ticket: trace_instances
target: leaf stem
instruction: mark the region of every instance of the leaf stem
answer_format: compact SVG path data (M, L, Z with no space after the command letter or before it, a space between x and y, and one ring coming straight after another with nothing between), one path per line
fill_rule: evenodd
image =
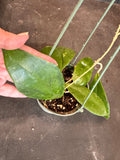
M98 63L96 64L100 65L100 67L97 72L98 73L100 73L101 69L102 71L103 65L102 63Z

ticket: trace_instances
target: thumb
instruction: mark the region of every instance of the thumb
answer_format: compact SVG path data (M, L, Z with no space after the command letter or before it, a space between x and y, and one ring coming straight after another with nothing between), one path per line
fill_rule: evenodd
M11 50L19 48L24 45L24 44L28 39L29 37L28 32L22 33L17 35L3 30L3 29L0 28L0 48L4 49Z

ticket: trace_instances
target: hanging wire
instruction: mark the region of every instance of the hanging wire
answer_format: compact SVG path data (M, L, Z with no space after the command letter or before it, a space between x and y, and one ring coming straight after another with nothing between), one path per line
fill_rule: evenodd
M73 11L68 19L61 32L54 44L49 54L50 57L53 53L56 47L64 34L72 20L78 10L82 4L84 0L79 0L79 1L75 7Z
M103 76L106 71L113 60L120 50L120 44L118 47L111 58L110 59L103 71L99 77L95 84L91 90L89 94L85 100L82 106L79 110L81 110L85 107L84 106L91 95L97 85Z
M49 56L51 56L59 42L64 34L73 18L78 10L82 4L84 0L79 0L79 1L75 7L72 13L68 19L61 32L54 44L49 54ZM116 50L113 55L110 59L103 71L100 76L91 90L89 94L85 100L82 106L78 111L82 110L84 107L84 106L94 90L97 85L101 79L111 63L112 63L113 60L120 50L120 45ZM82 48L78 54L73 62L73 64L74 64L84 49L88 42L91 38L94 33L102 21L103 19L106 15L116 0L112 0L111 2L102 16L93 30L85 43L84 43Z
M116 41L118 37L120 34L120 25L119 25L115 34L115 36L114 36L112 41L108 48L102 56L96 60L92 66L86 71L75 80L74 81L73 83L74 83L86 74L90 71L98 64L100 64L100 62L109 52ZM73 76L71 79L66 82L67 83L69 83L71 80L72 82ZM65 87L67 88L73 84L71 83L70 84ZM101 65L102 65L102 64L101 63Z
M74 60L72 64L74 65L80 55L84 49L91 38L98 27L102 21L103 19L106 15L116 0L112 0L110 4L109 5L100 19L97 23L97 24L89 36L85 43L84 43L82 48Z

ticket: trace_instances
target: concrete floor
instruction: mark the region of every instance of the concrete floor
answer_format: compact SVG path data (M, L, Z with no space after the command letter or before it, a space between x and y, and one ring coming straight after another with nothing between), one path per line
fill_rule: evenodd
M109 100L111 108L111 117L108 121L103 118L95 116L86 111L82 114L78 114L67 118L58 117L47 114L38 107L36 100L30 99L19 99L0 97L0 160L74 160L120 160L120 89L119 85L120 79L120 53L115 59L107 71L102 79L103 84ZM0 0L0 27L9 31L16 33L27 31L30 33L30 38L27 44L39 50L46 45L52 45L55 41L63 26L78 0L35 0ZM85 1L75 17L61 41L59 45L71 48L78 52L88 36L105 10L109 3L92 0L85 0ZM101 56L105 50L106 50L110 43L120 22L120 5L115 4L105 18L96 32L81 56L79 57L91 56L94 60ZM106 64L112 54L120 43L120 37L115 44L112 50L103 62L104 66Z

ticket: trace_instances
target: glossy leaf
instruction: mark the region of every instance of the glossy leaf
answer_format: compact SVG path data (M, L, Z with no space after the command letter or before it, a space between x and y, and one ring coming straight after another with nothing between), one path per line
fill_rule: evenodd
M101 116L106 116L107 112L106 113L106 108L103 102L96 93L92 93L90 97L86 103L84 107L85 108L90 112L96 115ZM74 83L69 87L68 88L69 92L73 95L80 104L83 104L85 100L90 92L91 91L87 88L78 84L74 84Z
M99 81L99 82L95 88L93 92L97 94L101 99L104 103L106 108L107 115L104 117L108 119L110 116L110 108L109 103L107 99L107 96L106 95L103 87L101 81ZM90 89L92 89L99 77L99 73L97 73L94 78L90 85Z
M64 91L65 85L64 81L63 76L58 67L54 64L46 61L27 52L18 49L16 50L3 50L5 63L7 69L10 75L14 82L16 87L20 92L29 97L32 98L44 100L54 99L59 98L63 95Z
M93 65L93 61L90 57L86 57L82 59L77 63L77 64L74 69L73 76L73 81L74 81L78 78L85 72ZM87 73L82 77L75 82L77 85L77 83L83 86L87 86L85 85L90 81L92 74L93 69Z
M65 67L66 66L69 64L75 55L75 52L71 49L63 47L57 47L54 51L51 57L55 59L57 61L58 65L58 67L60 68L61 72ZM49 55L50 51L52 48L53 47L48 46L44 48L40 51L43 53Z

